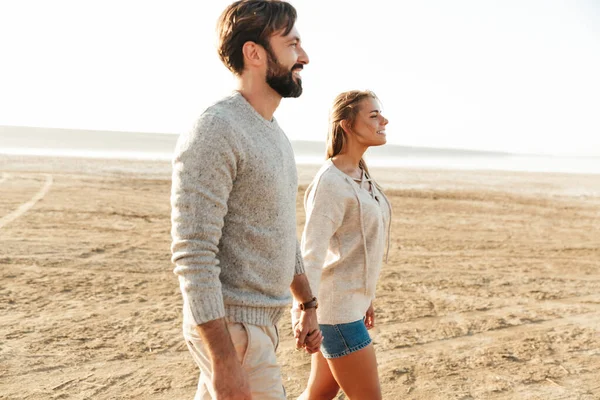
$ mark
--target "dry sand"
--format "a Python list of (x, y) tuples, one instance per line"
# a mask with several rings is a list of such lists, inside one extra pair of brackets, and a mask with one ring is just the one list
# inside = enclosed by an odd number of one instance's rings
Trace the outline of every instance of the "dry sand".
[[(372, 330), (385, 399), (600, 399), (600, 175), (577, 175), (374, 169), (373, 173), (386, 188), (394, 209), (392, 246), (388, 263), (383, 267), (376, 304), (376, 329)], [(9, 157), (1, 156), (0, 165), (0, 399), (192, 399), (198, 373), (181, 336), (180, 292), (169, 259), (169, 165), (164, 163)], [(290, 400), (302, 392), (309, 370), (309, 356), (293, 351), (289, 319), (281, 320), (282, 339), (278, 354)], [(302, 192), (316, 168), (302, 166), (298, 208), (298, 233), (304, 220), (301, 204)]]

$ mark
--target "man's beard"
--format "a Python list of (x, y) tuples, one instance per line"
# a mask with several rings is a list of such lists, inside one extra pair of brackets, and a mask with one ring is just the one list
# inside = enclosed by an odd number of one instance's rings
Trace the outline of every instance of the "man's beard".
[(302, 94), (302, 83), (300, 78), (297, 82), (294, 79), (292, 70), (297, 69), (303, 69), (303, 64), (296, 64), (289, 70), (279, 63), (275, 55), (270, 49), (267, 49), (268, 55), (268, 64), (266, 80), (267, 84), (281, 96), (288, 99), (289, 97), (296, 98)]

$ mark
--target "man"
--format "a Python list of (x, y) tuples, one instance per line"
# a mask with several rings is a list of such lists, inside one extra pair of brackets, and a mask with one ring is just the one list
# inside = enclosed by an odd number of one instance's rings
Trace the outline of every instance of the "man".
[(309, 61), (295, 26), (296, 10), (288, 3), (278, 0), (242, 0), (231, 4), (222, 14), (218, 22), (219, 55), (224, 64), (237, 76), (237, 91), (208, 108), (200, 117), (191, 132), (179, 138), (173, 163), (172, 210), (172, 250), (184, 302), (184, 335), (191, 353), (201, 370), (196, 399), (284, 399), (285, 395), (275, 354), (279, 339), (276, 324), (291, 302), (290, 289), (296, 301), (305, 305), (300, 321), (294, 328), (297, 348), (304, 347), (310, 354), (318, 351), (322, 338), (316, 319), (316, 300), (312, 295), (304, 269), (296, 235), (296, 211), (297, 177), (293, 152), (289, 141), (273, 117), (282, 97), (298, 97), (302, 92), (300, 72)]

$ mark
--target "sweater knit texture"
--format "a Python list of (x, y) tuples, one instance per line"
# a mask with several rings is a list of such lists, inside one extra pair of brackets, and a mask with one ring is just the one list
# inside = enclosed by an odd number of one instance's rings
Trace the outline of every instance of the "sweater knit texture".
[(293, 151), (290, 142), (275, 120), (267, 121), (237, 91), (205, 110), (189, 133), (179, 136), (173, 161), (171, 202), (172, 210), (172, 260), (175, 265), (174, 272), (178, 277), (184, 302), (184, 315), (194, 320), (183, 323), (200, 324), (223, 317), (232, 322), (240, 322), (258, 325), (274, 325), (291, 302), (290, 285), (295, 274), (305, 273), (296, 234), (296, 214), (297, 174)]
[(391, 207), (385, 196), (372, 181), (372, 194), (367, 190), (368, 184), (358, 183), (339, 169), (329, 160), (321, 169), (307, 189), (305, 196), (306, 221), (302, 239), (302, 253), (307, 276), (313, 293), (318, 293), (319, 306), (317, 313), (319, 324), (339, 324), (352, 322), (362, 319), (375, 296), (376, 286), (382, 264), (391, 215)]

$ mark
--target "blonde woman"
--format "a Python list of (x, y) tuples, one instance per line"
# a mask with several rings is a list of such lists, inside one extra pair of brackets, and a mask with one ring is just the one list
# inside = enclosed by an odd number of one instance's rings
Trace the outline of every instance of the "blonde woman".
[[(379, 100), (372, 91), (349, 91), (336, 96), (330, 117), (330, 126), (327, 143), (327, 160), (307, 189), (305, 196), (306, 222), (302, 239), (302, 252), (305, 268), (312, 290), (319, 300), (317, 315), (323, 338), (321, 351), (312, 355), (310, 376), (307, 387), (299, 399), (333, 399), (341, 388), (349, 399), (381, 399), (381, 393), (375, 352), (368, 332), (375, 324), (373, 302), (390, 225), (391, 207), (386, 197), (372, 178), (362, 156), (368, 148), (385, 144), (387, 119), (383, 116)], [(297, 315), (299, 306), (295, 303), (292, 315)]]

